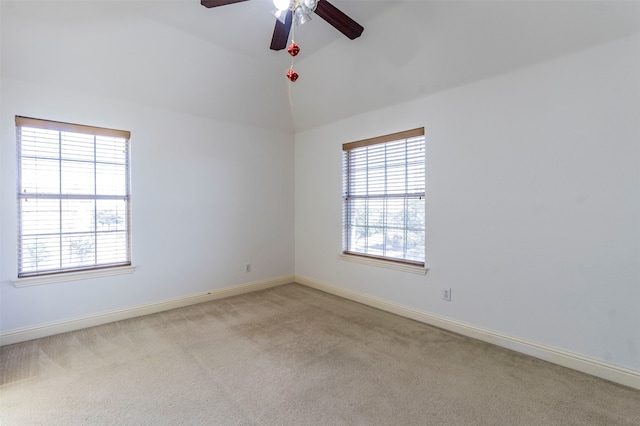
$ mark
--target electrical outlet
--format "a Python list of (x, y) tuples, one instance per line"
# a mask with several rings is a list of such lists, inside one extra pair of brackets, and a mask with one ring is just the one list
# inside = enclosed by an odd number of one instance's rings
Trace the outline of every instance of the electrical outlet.
[(442, 297), (443, 300), (447, 301), (451, 301), (451, 288), (443, 288)]
[(249, 263), (245, 263), (245, 273), (247, 273), (251, 272), (251, 264)]

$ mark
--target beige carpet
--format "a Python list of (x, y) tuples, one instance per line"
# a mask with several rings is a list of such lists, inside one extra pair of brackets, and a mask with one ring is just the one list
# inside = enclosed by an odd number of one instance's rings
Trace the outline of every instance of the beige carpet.
[(263, 291), (197, 305), (1, 348), (0, 425), (25, 425), (627, 425), (640, 425), (640, 392), (387, 313), (292, 283)]

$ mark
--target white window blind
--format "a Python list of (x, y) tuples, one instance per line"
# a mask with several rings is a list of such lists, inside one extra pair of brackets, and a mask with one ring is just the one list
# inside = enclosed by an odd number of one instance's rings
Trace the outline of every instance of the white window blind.
[(130, 234), (130, 191), (129, 132), (36, 119), (16, 116), (18, 171), (17, 187), (18, 207), (18, 277), (24, 277), (72, 271), (131, 265)]
[(347, 254), (358, 255), (424, 266), (425, 262), (425, 148), (424, 127), (411, 130), (360, 141), (343, 144), (343, 252)]

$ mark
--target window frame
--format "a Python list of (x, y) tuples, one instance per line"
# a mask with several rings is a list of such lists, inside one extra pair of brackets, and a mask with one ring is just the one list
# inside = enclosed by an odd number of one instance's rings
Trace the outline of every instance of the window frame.
[[(409, 259), (405, 249), (402, 258), (373, 254), (355, 250), (350, 240), (351, 234), (353, 208), (350, 203), (358, 196), (352, 194), (359, 190), (351, 190), (350, 187), (355, 185), (355, 181), (350, 180), (350, 156), (352, 151), (373, 146), (400, 142), (405, 141), (405, 153), (407, 141), (416, 138), (421, 138), (421, 144), (419, 148), (424, 156), (420, 161), (422, 185), (417, 193), (409, 190), (405, 180), (405, 187), (404, 192), (391, 194), (387, 191), (387, 173), (391, 168), (385, 154), (384, 166), (385, 176), (384, 193), (369, 197), (369, 171), (365, 172), (367, 181), (366, 197), (360, 194), (359, 199), (372, 199), (383, 200), (385, 219), (388, 213), (387, 201), (394, 198), (404, 200), (406, 209), (406, 200), (414, 199), (426, 200), (426, 144), (424, 127), (342, 144), (342, 230), (342, 249), (340, 258), (349, 261), (422, 274), (426, 273), (426, 219), (426, 201), (423, 205), (423, 220), (421, 229), (424, 247), (422, 260)], [(406, 233), (409, 229), (405, 211), (405, 219), (402, 230), (406, 239)], [(385, 220), (382, 229), (384, 235), (390, 228)], [(365, 224), (365, 232), (369, 233), (369, 225)], [(366, 163), (368, 168), (370, 161), (368, 157)], [(402, 166), (407, 169), (406, 161)], [(367, 214), (370, 207), (366, 206)]]
[[(26, 117), (15, 115), (16, 131), (16, 151), (17, 169), (16, 173), (17, 205), (17, 279), (13, 284), (18, 287), (128, 273), (133, 272), (131, 242), (131, 150), (130, 139), (131, 135), (129, 131), (120, 130)], [(98, 230), (98, 209), (94, 204), (93, 228), (83, 233), (93, 233), (94, 243), (93, 251), (94, 263), (88, 262), (81, 265), (62, 265), (62, 242), (56, 256), (60, 258), (58, 267), (36, 268), (25, 268), (23, 247), (25, 243), (23, 200), (32, 198), (58, 201), (62, 207), (63, 200), (77, 200), (97, 202), (101, 200), (123, 200), (125, 208), (122, 213), (125, 217), (121, 223), (124, 230), (118, 232), (124, 236), (125, 243), (116, 243), (122, 255), (113, 260), (98, 260), (99, 253), (108, 254), (95, 248), (97, 236), (105, 232)], [(23, 128), (38, 129), (58, 132), (58, 156), (50, 159), (36, 150), (31, 158), (35, 161), (39, 159), (55, 160), (59, 162), (58, 173), (69, 172), (69, 166), (62, 168), (63, 161), (70, 161), (62, 157), (61, 152), (68, 140), (63, 141), (63, 131), (70, 138), (81, 136), (93, 136), (93, 158), (90, 162), (82, 159), (81, 163), (93, 165), (94, 180), (91, 184), (93, 193), (72, 194), (62, 189), (62, 180), (58, 184), (58, 191), (36, 191), (28, 194), (23, 184), (24, 171), (23, 161), (26, 157), (23, 153), (24, 142)], [(123, 180), (117, 187), (125, 191), (121, 193), (100, 194), (96, 180), (97, 166), (110, 163), (97, 155), (98, 138), (121, 138), (119, 142), (125, 149), (122, 163), (117, 163), (118, 168), (124, 171)], [(62, 227), (73, 224), (74, 219), (64, 220), (61, 214), (59, 227), (52, 235), (59, 235), (60, 240), (67, 233)], [(42, 235), (38, 229), (33, 235)], [(39, 185), (41, 180), (35, 180)], [(112, 146), (116, 146), (115, 139)]]

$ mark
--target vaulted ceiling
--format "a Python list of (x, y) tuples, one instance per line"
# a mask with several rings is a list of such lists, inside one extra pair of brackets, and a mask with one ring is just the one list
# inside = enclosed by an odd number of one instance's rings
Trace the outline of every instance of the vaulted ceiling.
[(295, 39), (302, 49), (294, 65), (301, 78), (290, 86), (284, 75), (292, 62), (287, 52), (268, 50), (274, 23), (271, 0), (255, 0), (209, 9), (202, 7), (198, 0), (153, 1), (149, 0), (123, 1), (74, 0), (16, 1), (1, 0), (1, 76), (55, 86), (208, 117), (291, 132), (308, 129), (352, 115), (398, 103), (552, 59), (640, 31), (640, 1), (420, 1), (330, 0), (366, 28), (360, 38), (351, 41), (317, 16), (307, 24), (295, 28)]

